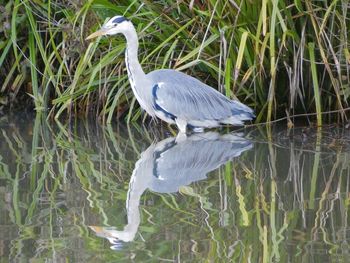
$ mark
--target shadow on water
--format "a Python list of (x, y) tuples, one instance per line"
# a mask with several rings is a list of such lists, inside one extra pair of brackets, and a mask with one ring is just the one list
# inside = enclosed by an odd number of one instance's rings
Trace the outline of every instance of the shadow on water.
[(346, 262), (349, 256), (349, 220), (347, 214), (350, 201), (349, 187), (350, 167), (350, 130), (332, 127), (319, 130), (308, 128), (297, 128), (288, 131), (275, 126), (270, 130), (260, 129), (246, 130), (241, 134), (233, 132), (210, 132), (186, 137), (173, 137), (168, 130), (154, 125), (125, 127), (121, 125), (101, 126), (93, 122), (77, 121), (68, 125), (46, 122), (44, 117), (38, 115), (35, 119), (21, 117), (5, 118), (0, 119), (0, 212), (0, 261), (69, 261), (73, 262), (146, 261), (283, 262)]

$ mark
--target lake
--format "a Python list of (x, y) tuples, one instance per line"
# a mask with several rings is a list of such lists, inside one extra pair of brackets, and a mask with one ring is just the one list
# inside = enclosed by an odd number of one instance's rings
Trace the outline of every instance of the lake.
[(158, 123), (125, 125), (116, 123), (112, 125), (102, 125), (93, 120), (65, 122), (47, 121), (45, 115), (0, 117), (0, 228), (0, 262), (264, 262), (348, 262), (350, 251), (350, 234), (348, 210), (350, 203), (350, 128), (330, 126), (318, 130), (310, 125), (288, 129), (283, 125), (279, 126), (213, 130), (188, 136), (176, 136), (176, 131)]

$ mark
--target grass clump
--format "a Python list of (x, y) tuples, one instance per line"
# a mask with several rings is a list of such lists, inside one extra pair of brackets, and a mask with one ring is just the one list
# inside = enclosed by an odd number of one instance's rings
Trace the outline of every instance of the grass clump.
[(78, 114), (92, 114), (108, 122), (116, 118), (123, 118), (129, 121), (140, 119), (141, 113), (129, 86), (124, 63), (125, 40), (121, 37), (102, 38), (99, 42), (88, 43), (84, 40), (87, 35), (101, 26), (107, 17), (122, 14), (131, 19), (138, 31), (140, 42), (140, 60), (146, 72), (161, 68), (175, 68), (196, 77), (231, 97), (236, 97), (256, 110), (257, 116), (256, 122), (269, 121), (280, 117), (303, 113), (317, 113), (317, 124), (322, 125), (322, 112), (338, 110), (338, 121), (346, 120), (345, 111), (348, 107), (350, 70), (349, 31), (349, 4), (346, 0), (332, 1), (213, 1), (111, 1), (104, 0), (86, 1), (54, 0), (45, 2), (12, 0), (8, 1), (0, 0), (1, 15), (0, 20), (4, 26), (0, 31), (0, 77), (1, 81), (0, 102), (3, 109), (26, 105), (30, 105), (37, 110), (50, 110), (52, 116), (59, 117), (63, 112), (70, 116)]

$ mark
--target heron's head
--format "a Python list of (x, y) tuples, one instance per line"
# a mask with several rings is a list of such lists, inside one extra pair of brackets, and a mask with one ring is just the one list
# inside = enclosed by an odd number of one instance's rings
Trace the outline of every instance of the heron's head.
[(114, 16), (103, 25), (100, 30), (97, 31), (88, 36), (86, 39), (87, 40), (100, 36), (107, 35), (114, 35), (120, 33), (125, 33), (132, 25), (130, 21), (124, 17), (122, 16)]

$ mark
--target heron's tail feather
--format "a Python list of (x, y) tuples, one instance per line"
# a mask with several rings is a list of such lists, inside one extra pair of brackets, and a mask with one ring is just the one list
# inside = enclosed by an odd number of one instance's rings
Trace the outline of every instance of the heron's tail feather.
[(243, 121), (246, 120), (251, 120), (256, 117), (254, 113), (253, 109), (236, 100), (234, 100), (232, 101), (233, 105), (233, 109), (232, 110), (233, 116)]
[(254, 111), (249, 107), (236, 100), (233, 100), (232, 103), (232, 116), (231, 116), (228, 118), (222, 120), (219, 122), (223, 124), (240, 125), (244, 125), (244, 121), (246, 121), (254, 119), (255, 117)]

